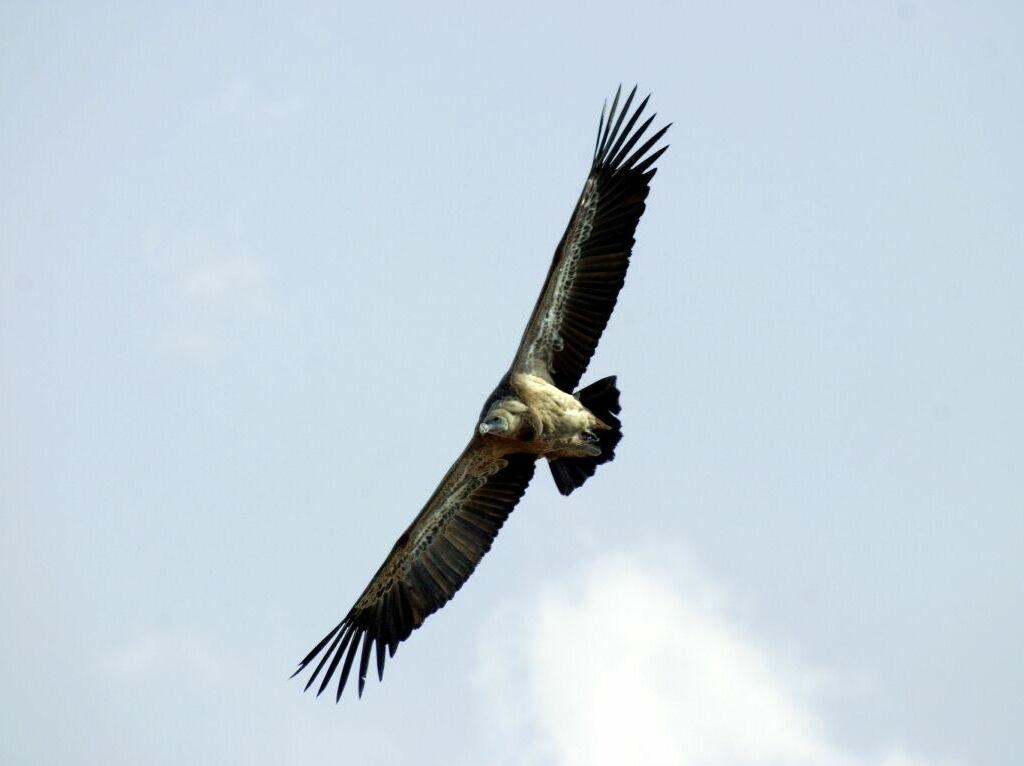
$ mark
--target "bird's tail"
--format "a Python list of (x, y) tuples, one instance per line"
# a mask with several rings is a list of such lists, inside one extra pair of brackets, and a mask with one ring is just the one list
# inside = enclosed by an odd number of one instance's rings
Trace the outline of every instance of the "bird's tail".
[(596, 430), (601, 453), (594, 457), (558, 458), (548, 461), (555, 482), (561, 494), (568, 496), (575, 489), (581, 486), (595, 473), (597, 466), (613, 460), (615, 447), (622, 438), (621, 423), (617, 415), (621, 410), (615, 376), (610, 376), (594, 383), (578, 391), (575, 396), (584, 406), (610, 428), (606, 430)]

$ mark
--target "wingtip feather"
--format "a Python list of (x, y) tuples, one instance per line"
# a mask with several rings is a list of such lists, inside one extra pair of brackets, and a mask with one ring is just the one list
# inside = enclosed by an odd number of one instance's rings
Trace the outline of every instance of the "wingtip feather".
[(378, 677), (378, 681), (382, 682), (384, 666), (385, 664), (385, 644), (382, 639), (378, 638), (376, 642), (376, 657)]
[(339, 701), (351, 670), (353, 661), (361, 639), (363, 638), (363, 634), (357, 634), (350, 644), (345, 659), (338, 685), (335, 702)]
[(361, 698), (365, 685), (370, 655), (373, 647), (373, 641), (368, 633), (364, 638), (362, 651), (360, 659), (358, 685), (358, 696)]

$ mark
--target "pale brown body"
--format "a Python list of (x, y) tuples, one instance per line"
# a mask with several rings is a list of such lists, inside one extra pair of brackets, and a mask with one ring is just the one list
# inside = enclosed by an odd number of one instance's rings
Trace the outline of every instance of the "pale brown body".
[(512, 395), (497, 400), (490, 406), (478, 428), (480, 434), (498, 437), (509, 441), (509, 451), (526, 452), (549, 458), (595, 456), (600, 454), (594, 430), (608, 430), (608, 426), (582, 405), (577, 398), (536, 375), (517, 373), (510, 377)]

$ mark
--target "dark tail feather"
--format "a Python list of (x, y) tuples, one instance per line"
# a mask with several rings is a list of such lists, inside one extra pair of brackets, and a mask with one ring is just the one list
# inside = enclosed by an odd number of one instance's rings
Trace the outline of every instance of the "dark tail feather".
[(615, 376), (610, 376), (594, 383), (578, 391), (575, 395), (581, 403), (610, 428), (606, 430), (595, 430), (602, 454), (594, 457), (560, 458), (549, 461), (549, 465), (556, 484), (561, 494), (568, 495), (575, 489), (581, 486), (595, 473), (597, 466), (613, 460), (616, 446), (622, 438), (621, 423), (617, 415), (621, 410)]

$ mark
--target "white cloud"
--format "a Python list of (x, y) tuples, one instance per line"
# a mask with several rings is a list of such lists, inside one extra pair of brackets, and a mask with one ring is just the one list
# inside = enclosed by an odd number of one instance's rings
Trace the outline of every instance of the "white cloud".
[(666, 577), (641, 562), (641, 557), (602, 557), (568, 580), (548, 586), (530, 603), (502, 608), (485, 628), (478, 677), (484, 720), (494, 764), (548, 763), (560, 766), (597, 766), (620, 764), (716, 766), (935, 766), (894, 746), (881, 755), (867, 756), (844, 750), (829, 738), (811, 699), (823, 676), (800, 667), (787, 667), (721, 611), (722, 597), (716, 587), (692, 567), (685, 573)]

